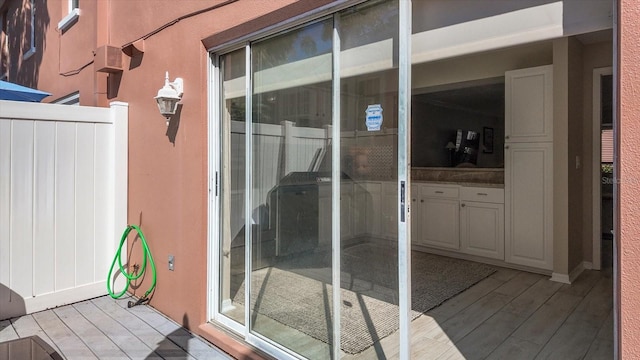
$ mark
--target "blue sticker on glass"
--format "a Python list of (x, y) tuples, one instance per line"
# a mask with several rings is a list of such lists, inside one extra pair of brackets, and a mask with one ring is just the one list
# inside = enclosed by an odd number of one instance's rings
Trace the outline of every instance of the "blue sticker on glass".
[(365, 112), (366, 114), (365, 123), (368, 131), (380, 131), (383, 120), (383, 116), (382, 114), (383, 110), (381, 104), (375, 104), (368, 106)]

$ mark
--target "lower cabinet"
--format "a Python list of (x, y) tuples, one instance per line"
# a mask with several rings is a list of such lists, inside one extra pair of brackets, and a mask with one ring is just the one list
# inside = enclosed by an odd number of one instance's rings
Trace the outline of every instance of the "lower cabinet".
[[(411, 189), (410, 209), (411, 223), (411, 240), (413, 244), (501, 260), (505, 260), (505, 210), (503, 189), (461, 186), (457, 185), (414, 183)], [(370, 236), (383, 239), (397, 239), (397, 184), (393, 182), (364, 181), (366, 182), (342, 183), (340, 200), (341, 214), (340, 224), (342, 239)], [(331, 242), (331, 186), (326, 185), (319, 188), (319, 213), (320, 243), (329, 246)]]
[(418, 244), (443, 248), (458, 250), (460, 246), (459, 225), (459, 204), (458, 200), (435, 198), (425, 198), (420, 200), (419, 219), (420, 225), (418, 238), (416, 242)]
[(398, 185), (394, 182), (382, 182), (381, 204), (382, 203), (380, 214), (381, 212), (381, 233), (384, 238), (393, 239), (398, 239)]
[(469, 187), (454, 185), (437, 185), (415, 184), (412, 190), (412, 243), (418, 245), (456, 251), (472, 255), (504, 260), (504, 189), (495, 188)]
[(504, 205), (502, 204), (479, 202), (461, 201), (460, 222), (461, 248), (464, 253), (480, 256), (503, 260), (504, 258)]
[(452, 185), (432, 185), (416, 184), (415, 188), (417, 192), (413, 195), (417, 197), (417, 205), (412, 218), (417, 227), (413, 232), (414, 236), (412, 242), (419, 245), (442, 248), (450, 250), (458, 250), (460, 247), (459, 224), (459, 187)]

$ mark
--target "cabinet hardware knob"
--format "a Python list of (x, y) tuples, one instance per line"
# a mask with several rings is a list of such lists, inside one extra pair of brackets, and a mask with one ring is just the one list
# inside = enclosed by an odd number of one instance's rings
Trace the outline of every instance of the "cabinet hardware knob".
[(509, 149), (509, 146), (507, 145), (506, 144), (505, 149)]
[(506, 134), (505, 139), (509, 139), (509, 135), (507, 135)]
[(488, 194), (486, 193), (477, 193), (477, 195), (482, 196), (488, 196)]
[(421, 199), (420, 202), (423, 203), (424, 203), (424, 199)]
[(411, 200), (414, 202), (417, 200), (415, 198)]
[(465, 207), (466, 206), (463, 202), (461, 205), (461, 207)]
[(442, 194), (445, 192), (441, 191), (435, 191), (436, 194)]

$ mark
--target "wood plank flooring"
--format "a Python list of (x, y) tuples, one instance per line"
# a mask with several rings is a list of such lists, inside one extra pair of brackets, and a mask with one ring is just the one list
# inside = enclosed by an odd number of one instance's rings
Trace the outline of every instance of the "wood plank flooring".
[[(550, 281), (546, 276), (507, 269), (501, 269), (494, 274), (436, 308), (424, 314), (412, 322), (412, 359), (452, 359), (613, 359), (613, 287), (610, 272), (585, 271), (571, 286)], [(370, 348), (355, 356), (344, 357), (357, 359), (398, 358), (398, 333), (385, 337), (377, 349)]]
[(67, 359), (232, 359), (228, 355), (148, 306), (138, 306), (130, 309), (126, 308), (126, 301), (115, 301), (107, 296), (90, 300), (0, 322), (0, 342), (36, 335), (41, 338)]
[[(412, 359), (450, 359), (587, 359), (613, 359), (613, 291), (611, 271), (585, 271), (571, 286), (552, 282), (546, 276), (508, 269), (500, 269), (494, 274), (416, 319), (412, 323)], [(38, 335), (68, 359), (166, 359), (170, 358), (191, 359), (230, 359), (227, 355), (148, 306), (139, 306), (127, 310), (125, 301), (114, 301), (106, 296), (59, 308), (0, 322), (0, 342), (32, 335)], [(263, 316), (254, 318), (256, 329), (283, 343), (294, 344), (294, 350), (312, 358), (329, 358), (331, 350), (326, 344)], [(358, 355), (341, 354), (344, 359), (398, 359), (398, 335), (397, 331)]]

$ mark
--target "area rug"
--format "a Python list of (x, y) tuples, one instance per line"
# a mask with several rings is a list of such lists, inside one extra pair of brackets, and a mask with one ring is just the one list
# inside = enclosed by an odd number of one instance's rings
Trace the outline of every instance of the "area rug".
[[(398, 330), (397, 266), (396, 250), (372, 244), (361, 244), (343, 250), (341, 269), (341, 346), (343, 351), (350, 354), (357, 354)], [(257, 270), (252, 273), (252, 292), (251, 301), (254, 311), (326, 343), (332, 338), (332, 298), (333, 288), (330, 284), (331, 271), (326, 255), (299, 260), (278, 266)], [(478, 263), (418, 252), (412, 252), (412, 319), (437, 306), (495, 272), (495, 268)], [(240, 286), (233, 302), (244, 303), (244, 286)]]

